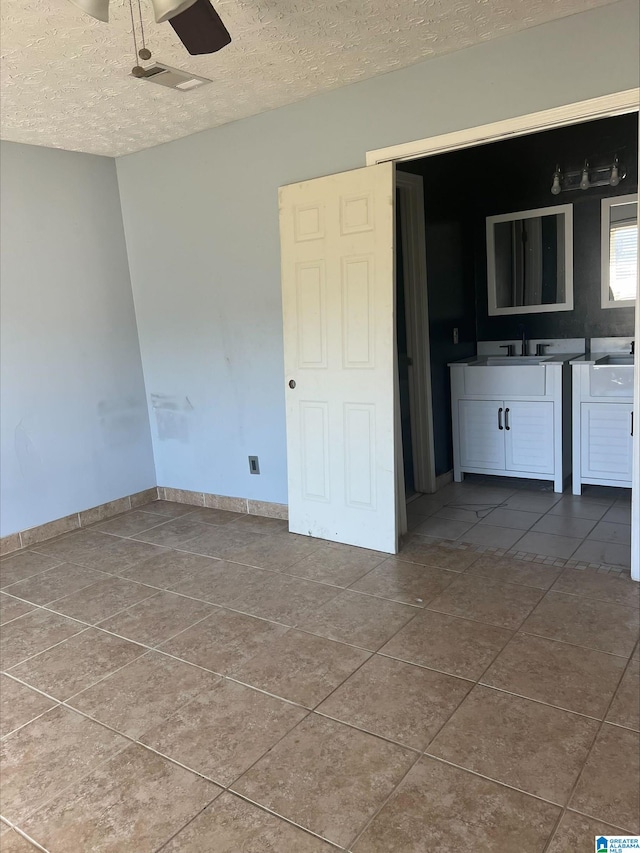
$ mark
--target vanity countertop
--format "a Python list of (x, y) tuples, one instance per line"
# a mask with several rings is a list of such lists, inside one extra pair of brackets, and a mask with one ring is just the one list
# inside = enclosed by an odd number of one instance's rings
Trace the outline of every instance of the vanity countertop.
[[(630, 362), (629, 366), (633, 366), (633, 356), (628, 352), (614, 351), (616, 352), (594, 352), (575, 357), (572, 359), (572, 363), (579, 364), (585, 364), (594, 365), (602, 362), (606, 359), (613, 359), (628, 358)], [(623, 366), (627, 366), (625, 361)], [(621, 366), (619, 362), (617, 366)]]
[(496, 354), (492, 355), (472, 356), (464, 359), (449, 363), (448, 366), (505, 366), (551, 365), (564, 363), (577, 360), (582, 357), (579, 353), (550, 353), (546, 355), (538, 357), (534, 356), (529, 357), (530, 361), (523, 361), (521, 357), (515, 356), (508, 356)]

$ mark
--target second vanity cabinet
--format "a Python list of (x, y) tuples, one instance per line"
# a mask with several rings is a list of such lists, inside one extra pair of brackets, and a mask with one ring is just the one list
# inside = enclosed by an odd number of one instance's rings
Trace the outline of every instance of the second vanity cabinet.
[(565, 478), (570, 474), (570, 420), (566, 414), (570, 411), (568, 355), (535, 359), (480, 358), (451, 364), (453, 437), (454, 443), (454, 479), (460, 482), (465, 472), (553, 480), (555, 491), (562, 491)]
[(616, 355), (596, 354), (592, 356), (585, 356), (573, 362), (573, 494), (580, 494), (584, 483), (621, 487), (631, 487), (633, 458), (633, 358)]

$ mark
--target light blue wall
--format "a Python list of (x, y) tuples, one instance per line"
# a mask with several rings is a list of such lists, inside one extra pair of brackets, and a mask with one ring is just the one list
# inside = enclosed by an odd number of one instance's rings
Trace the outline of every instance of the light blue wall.
[[(147, 392), (156, 396), (151, 407), (151, 424), (159, 485), (276, 501), (286, 501), (286, 469), (277, 190), (280, 185), (364, 165), (365, 151), (511, 117), (638, 86), (638, 0), (626, 0), (331, 92), (277, 110), (119, 159), (117, 166)], [(260, 455), (261, 476), (248, 474), (247, 454)]]
[(0, 350), (1, 369), (1, 532), (3, 536), (156, 485), (145, 395), (114, 161), (106, 158), (3, 142), (1, 150), (1, 268), (2, 290)]

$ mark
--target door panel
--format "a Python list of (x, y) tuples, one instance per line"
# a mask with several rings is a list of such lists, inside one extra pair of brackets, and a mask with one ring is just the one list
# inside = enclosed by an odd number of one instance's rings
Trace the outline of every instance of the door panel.
[(503, 423), (504, 402), (493, 401), (459, 400), (460, 456), (462, 469), (471, 468), (479, 468), (501, 470), (505, 470), (505, 445)]
[(309, 264), (300, 264), (296, 272), (296, 293), (298, 350), (298, 368), (327, 368), (327, 328), (326, 305), (326, 284), (323, 261), (317, 261)]
[(505, 434), (506, 466), (507, 470), (554, 475), (554, 404), (550, 402), (518, 402), (505, 400)]
[(581, 473), (583, 477), (618, 480), (631, 482), (632, 466), (631, 405), (622, 403), (583, 403), (581, 421)]
[(396, 497), (395, 350), (394, 165), (383, 164), (280, 188), (280, 203), (289, 505), (290, 531), (393, 553), (397, 552)]
[(343, 368), (347, 369), (354, 368), (375, 368), (375, 333), (374, 290), (375, 286), (374, 257), (370, 256), (357, 258), (343, 258), (341, 275), (342, 289)]
[(329, 445), (328, 408), (327, 403), (317, 402), (313, 403), (301, 401), (299, 409), (301, 418), (301, 458), (300, 463), (302, 474), (302, 494), (306, 500), (321, 501), (326, 503), (330, 501)]

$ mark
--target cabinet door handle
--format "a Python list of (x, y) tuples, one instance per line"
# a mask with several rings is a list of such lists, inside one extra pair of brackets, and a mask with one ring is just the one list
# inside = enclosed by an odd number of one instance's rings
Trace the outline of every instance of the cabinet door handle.
[(635, 412), (631, 411), (631, 436), (635, 435), (634, 434), (634, 413)]
[(501, 406), (498, 411), (498, 428), (499, 430), (503, 430), (502, 417), (503, 409)]
[(508, 432), (511, 428), (509, 422), (509, 415), (510, 409), (506, 407), (505, 412), (505, 427)]

